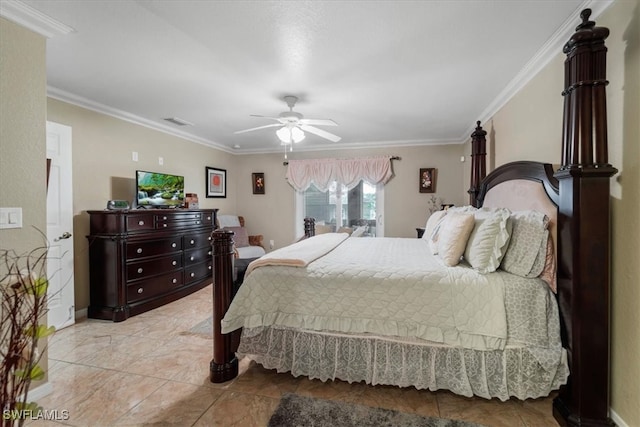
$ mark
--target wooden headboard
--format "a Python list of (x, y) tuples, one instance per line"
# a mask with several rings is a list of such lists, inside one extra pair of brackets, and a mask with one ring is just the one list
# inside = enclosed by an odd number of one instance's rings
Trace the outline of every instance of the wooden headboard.
[[(597, 26), (590, 19), (591, 10), (585, 9), (581, 14), (582, 21), (562, 50), (566, 55), (564, 76), (565, 80), (561, 160), (561, 167), (555, 173), (550, 166), (532, 162), (517, 162), (499, 167), (479, 183), (480, 172), (471, 175), (470, 202), (476, 206), (481, 205), (490, 189), (523, 173), (527, 178), (540, 181), (551, 199), (558, 207), (557, 226), (558, 294), (563, 344), (568, 353), (570, 372), (568, 384), (562, 388), (553, 405), (554, 415), (561, 425), (576, 426), (609, 426), (613, 424), (609, 417), (610, 269), (610, 179), (617, 171), (608, 161), (606, 98), (606, 48), (604, 42), (610, 31), (606, 28)], [(476, 129), (472, 137), (472, 171), (482, 171), (484, 159), (484, 135)]]

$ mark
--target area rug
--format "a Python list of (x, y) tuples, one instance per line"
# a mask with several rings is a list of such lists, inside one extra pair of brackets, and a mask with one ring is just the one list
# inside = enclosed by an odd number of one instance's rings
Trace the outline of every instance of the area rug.
[(484, 427), (478, 424), (435, 417), (427, 417), (386, 409), (369, 407), (361, 405), (301, 396), (287, 393), (283, 395), (279, 404), (269, 421), (268, 427), (296, 427), (300, 426), (311, 427), (375, 427), (386, 426), (419, 427)]

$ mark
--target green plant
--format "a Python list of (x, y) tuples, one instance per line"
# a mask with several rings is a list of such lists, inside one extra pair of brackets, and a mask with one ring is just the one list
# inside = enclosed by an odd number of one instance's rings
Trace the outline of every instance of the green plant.
[(35, 403), (27, 401), (29, 388), (32, 382), (43, 379), (46, 373), (39, 364), (41, 355), (38, 351), (38, 340), (52, 334), (56, 328), (44, 326), (47, 304), (47, 294), (48, 282), (46, 272), (47, 246), (43, 246), (21, 255), (12, 250), (0, 249), (0, 289), (1, 295), (0, 318), (0, 354), (2, 358), (0, 369), (0, 402), (2, 402), (2, 413), (0, 424), (4, 427), (23, 425), (26, 419), (39, 409)]

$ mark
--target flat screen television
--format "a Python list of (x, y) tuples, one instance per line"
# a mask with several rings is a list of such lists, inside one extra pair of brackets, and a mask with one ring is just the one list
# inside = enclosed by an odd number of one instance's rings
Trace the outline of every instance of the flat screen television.
[(161, 208), (174, 207), (181, 207), (184, 203), (184, 176), (137, 170), (136, 173), (136, 203), (137, 207)]

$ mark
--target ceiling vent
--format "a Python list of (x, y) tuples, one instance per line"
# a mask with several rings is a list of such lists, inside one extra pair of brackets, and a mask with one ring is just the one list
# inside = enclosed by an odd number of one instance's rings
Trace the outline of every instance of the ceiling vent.
[(168, 118), (164, 118), (164, 120), (179, 126), (193, 126), (194, 124), (179, 118), (175, 117), (172, 117)]

